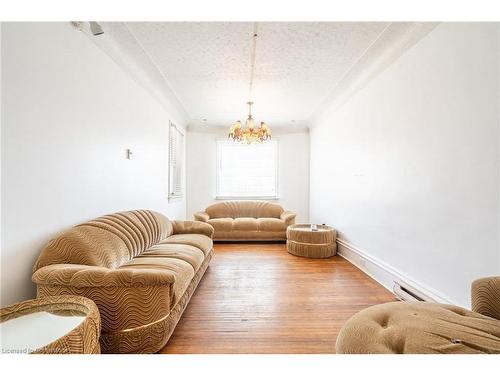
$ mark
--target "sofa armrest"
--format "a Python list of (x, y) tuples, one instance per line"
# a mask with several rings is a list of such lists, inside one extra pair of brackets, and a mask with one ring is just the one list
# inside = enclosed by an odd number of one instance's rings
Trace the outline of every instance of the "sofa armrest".
[(194, 213), (194, 218), (196, 221), (205, 222), (209, 222), (207, 221), (211, 218), (210, 217), (206, 212), (198, 212)]
[(100, 267), (70, 264), (57, 264), (42, 267), (33, 274), (32, 279), (37, 285), (37, 297), (60, 295), (80, 295), (91, 299), (98, 306), (101, 318), (102, 331), (106, 333), (115, 332), (153, 323), (167, 316), (174, 304), (174, 298), (173, 285), (175, 281), (175, 275), (166, 270), (133, 268), (111, 269)]
[(500, 275), (495, 277), (487, 277), (476, 280), (472, 283), (471, 290), (471, 299), (472, 311), (500, 320)]
[(202, 222), (196, 221), (172, 221), (173, 227), (173, 234), (201, 234), (211, 238), (213, 237), (214, 229), (210, 224)]
[(110, 269), (103, 267), (69, 264), (56, 264), (43, 267), (36, 271), (32, 277), (32, 281), (39, 285), (60, 285), (79, 288), (91, 287), (95, 288), (114, 287), (135, 288), (140, 287), (172, 285), (175, 281), (175, 275), (165, 270), (153, 269), (140, 269), (134, 268)]
[(281, 214), (280, 219), (283, 220), (284, 220), (287, 226), (291, 225), (295, 223), (296, 214), (294, 212), (290, 211), (285, 211)]

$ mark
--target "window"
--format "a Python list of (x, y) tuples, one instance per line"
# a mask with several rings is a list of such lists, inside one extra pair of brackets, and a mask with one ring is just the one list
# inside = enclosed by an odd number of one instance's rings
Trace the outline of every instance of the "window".
[(183, 177), (184, 145), (184, 135), (177, 126), (170, 122), (169, 133), (169, 200), (182, 198), (184, 189)]
[(233, 198), (278, 198), (277, 178), (278, 174), (278, 145), (277, 141), (267, 141), (261, 144), (246, 144), (223, 140), (217, 141), (217, 185), (216, 194), (218, 199)]

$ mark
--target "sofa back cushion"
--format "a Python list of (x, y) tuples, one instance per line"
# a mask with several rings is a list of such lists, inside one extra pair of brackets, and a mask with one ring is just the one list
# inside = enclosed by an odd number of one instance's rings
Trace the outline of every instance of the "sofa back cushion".
[(222, 218), (239, 218), (243, 217), (264, 218), (280, 218), (281, 213), (285, 210), (280, 205), (264, 201), (226, 201), (217, 203), (210, 206), (205, 210), (211, 219)]
[(53, 264), (76, 264), (115, 268), (130, 260), (152, 246), (163, 240), (172, 234), (172, 223), (163, 215), (154, 211), (139, 210), (117, 213), (104, 216), (76, 226), (64, 232), (56, 238), (50, 241), (42, 251), (34, 267), (34, 272), (42, 267)]

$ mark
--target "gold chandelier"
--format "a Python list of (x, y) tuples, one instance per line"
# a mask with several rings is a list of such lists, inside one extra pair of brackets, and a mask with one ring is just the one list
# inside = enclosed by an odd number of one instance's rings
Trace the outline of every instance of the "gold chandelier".
[[(271, 132), (268, 126), (264, 122), (260, 122), (260, 126), (256, 127), (255, 122), (252, 116), (252, 108), (253, 102), (251, 99), (246, 103), (249, 107), (249, 113), (244, 128), (240, 120), (236, 121), (230, 128), (228, 134), (228, 138), (233, 139), (233, 141), (244, 142), (248, 144), (257, 142), (261, 143), (266, 140), (271, 139)], [(251, 67), (249, 89), (249, 97), (252, 98), (253, 83), (255, 67), (255, 56), (257, 36), (257, 22), (254, 25), (254, 31), (252, 41), (251, 63)]]

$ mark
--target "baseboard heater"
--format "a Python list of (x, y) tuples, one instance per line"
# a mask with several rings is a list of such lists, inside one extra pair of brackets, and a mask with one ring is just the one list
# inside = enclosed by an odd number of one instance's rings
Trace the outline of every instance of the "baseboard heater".
[(398, 298), (404, 301), (411, 301), (430, 302), (434, 302), (434, 300), (428, 296), (421, 292), (413, 288), (407, 284), (400, 281), (394, 281), (393, 291)]

